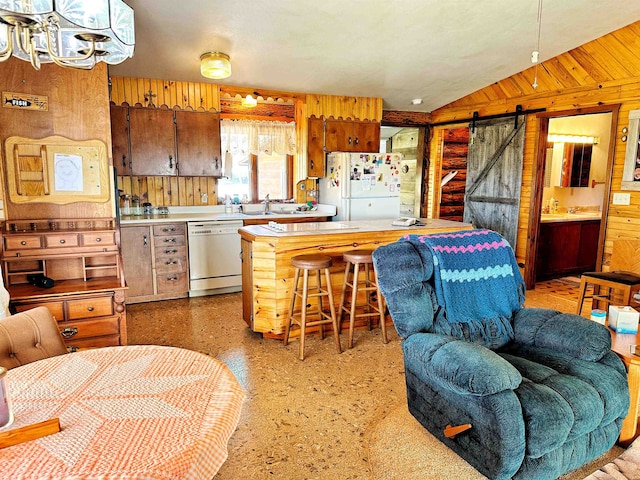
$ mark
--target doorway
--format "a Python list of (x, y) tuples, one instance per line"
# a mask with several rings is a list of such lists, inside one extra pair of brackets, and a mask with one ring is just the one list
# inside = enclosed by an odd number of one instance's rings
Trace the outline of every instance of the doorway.
[(583, 271), (601, 269), (611, 178), (613, 166), (613, 152), (619, 106), (603, 106), (587, 109), (539, 114), (538, 145), (533, 174), (531, 204), (528, 229), (529, 240), (527, 249), (524, 276), (527, 289), (534, 289), (536, 281), (568, 275), (578, 275)]

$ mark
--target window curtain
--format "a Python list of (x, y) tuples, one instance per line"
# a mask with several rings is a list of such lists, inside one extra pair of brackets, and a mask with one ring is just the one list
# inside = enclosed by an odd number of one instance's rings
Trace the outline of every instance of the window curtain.
[(296, 131), (294, 122), (263, 121), (253, 120), (239, 120), (221, 119), (221, 147), (224, 154), (224, 168), (225, 176), (231, 177), (233, 157), (237, 155), (246, 156), (250, 154), (257, 156), (262, 153), (270, 155), (274, 153), (282, 155), (296, 155)]

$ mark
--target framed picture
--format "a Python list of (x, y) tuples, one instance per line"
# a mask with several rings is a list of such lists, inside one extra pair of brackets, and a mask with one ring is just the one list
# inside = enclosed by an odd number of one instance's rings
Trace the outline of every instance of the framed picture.
[(629, 111), (629, 128), (626, 148), (625, 161), (621, 185), (621, 189), (626, 190), (640, 190), (640, 109)]

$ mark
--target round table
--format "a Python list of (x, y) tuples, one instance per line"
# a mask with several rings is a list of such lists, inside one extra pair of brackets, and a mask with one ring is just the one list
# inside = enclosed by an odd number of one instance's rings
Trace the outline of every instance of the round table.
[(227, 442), (237, 426), (245, 394), (230, 370), (222, 363), (203, 354), (179, 348), (155, 346), (124, 346), (88, 350), (57, 356), (12, 369), (7, 374), (7, 387), (14, 416), (14, 423), (0, 430), (0, 434), (5, 431), (58, 417), (61, 425), (61, 432), (0, 450), (0, 470), (2, 478), (21, 479), (51, 478), (166, 479), (171, 478), (212, 479), (227, 457)]

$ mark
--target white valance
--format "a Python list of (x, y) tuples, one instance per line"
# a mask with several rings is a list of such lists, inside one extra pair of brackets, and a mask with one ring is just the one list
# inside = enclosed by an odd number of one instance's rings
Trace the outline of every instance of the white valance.
[(262, 153), (270, 155), (274, 153), (282, 155), (296, 155), (296, 136), (295, 123), (289, 122), (221, 119), (221, 147), (223, 152), (234, 154), (248, 152), (256, 156)]

